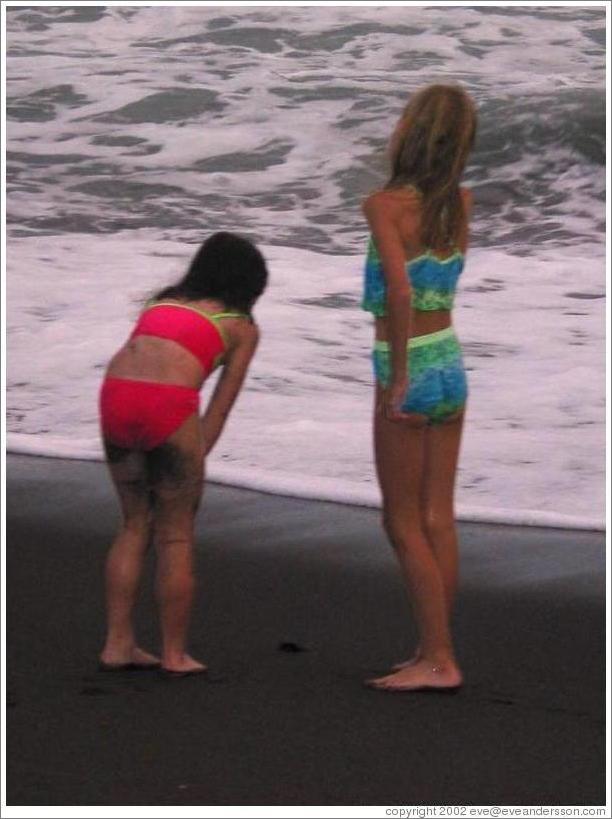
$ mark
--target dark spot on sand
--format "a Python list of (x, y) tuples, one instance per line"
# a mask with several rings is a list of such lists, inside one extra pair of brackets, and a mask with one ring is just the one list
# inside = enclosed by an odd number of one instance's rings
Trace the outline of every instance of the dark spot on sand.
[(298, 653), (307, 651), (308, 649), (294, 642), (289, 641), (285, 641), (278, 644), (278, 650), (283, 652), (290, 653)]
[(111, 695), (115, 693), (115, 692), (109, 689), (98, 687), (100, 686), (87, 686), (80, 690), (80, 695), (93, 696), (98, 696)]

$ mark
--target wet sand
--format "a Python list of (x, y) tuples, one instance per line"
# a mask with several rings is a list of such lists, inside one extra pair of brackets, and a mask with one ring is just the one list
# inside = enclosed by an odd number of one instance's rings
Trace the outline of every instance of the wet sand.
[[(192, 653), (210, 663), (210, 677), (165, 681), (156, 672), (105, 674), (95, 670), (104, 627), (102, 576), (105, 554), (118, 522), (118, 507), (103, 464), (7, 456), (7, 805), (600, 805), (605, 803), (605, 538), (601, 533), (461, 523), (462, 581), (454, 628), (467, 686), (456, 696), (380, 693), (364, 688), (363, 680), (405, 657), (415, 642), (409, 607), (376, 511), (208, 485), (197, 528), (199, 592), (192, 630)], [(142, 644), (158, 648), (150, 560), (138, 612)]]

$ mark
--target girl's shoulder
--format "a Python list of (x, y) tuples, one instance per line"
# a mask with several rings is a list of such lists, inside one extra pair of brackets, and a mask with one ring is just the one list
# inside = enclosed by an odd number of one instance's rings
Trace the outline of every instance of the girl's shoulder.
[(408, 210), (418, 210), (421, 205), (421, 196), (417, 189), (411, 186), (406, 186), (399, 188), (387, 188), (374, 191), (363, 200), (362, 208), (365, 214), (383, 211), (391, 213), (404, 212)]
[(250, 354), (258, 345), (260, 337), (260, 331), (259, 327), (251, 315), (242, 314), (242, 317), (237, 317), (233, 320), (223, 321), (224, 334), (226, 339), (227, 351), (228, 356), (232, 356), (240, 351), (244, 351)]
[(225, 312), (226, 309), (222, 303), (214, 300), (206, 299), (194, 299), (175, 297), (169, 297), (157, 300), (159, 304), (175, 305), (190, 308), (206, 315), (215, 315)]

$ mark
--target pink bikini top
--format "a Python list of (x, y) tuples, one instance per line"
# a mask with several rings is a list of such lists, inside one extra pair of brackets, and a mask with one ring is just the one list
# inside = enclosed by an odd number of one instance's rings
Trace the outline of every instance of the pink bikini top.
[(146, 308), (140, 316), (130, 338), (142, 335), (146, 335), (174, 341), (195, 356), (203, 367), (205, 376), (209, 375), (220, 363), (226, 351), (227, 344), (218, 319), (233, 317), (246, 317), (245, 313), (225, 312), (210, 314), (194, 306), (170, 302), (157, 302)]

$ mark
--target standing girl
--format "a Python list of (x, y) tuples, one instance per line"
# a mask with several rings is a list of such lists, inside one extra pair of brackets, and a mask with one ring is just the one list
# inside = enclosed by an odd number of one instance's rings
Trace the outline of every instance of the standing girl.
[(374, 420), (374, 434), (377, 472), (382, 494), (384, 527), (394, 548), (413, 605), (420, 643), (413, 657), (395, 667), (390, 675), (368, 681), (371, 686), (393, 691), (456, 690), (463, 682), (451, 639), (450, 618), (457, 585), (458, 549), (453, 500), (467, 389), (460, 346), (452, 326), (453, 299), (467, 249), (471, 194), (459, 184), (475, 136), (476, 116), (472, 99), (457, 85), (431, 85), (413, 96), (394, 130), (390, 144), (391, 176), (385, 187), (369, 196), (362, 206), (372, 232), (366, 262), (363, 308), (375, 315), (374, 369), (377, 381)]
[[(136, 669), (160, 666), (167, 674), (180, 676), (204, 672), (206, 667), (187, 653), (186, 642), (194, 589), (193, 564), (194, 521), (202, 491), (205, 458), (217, 440), (240, 389), (258, 341), (258, 330), (250, 311), (265, 288), (268, 274), (263, 256), (250, 241), (229, 233), (216, 233), (201, 245), (182, 281), (159, 292), (146, 306), (126, 344), (118, 351), (109, 364), (100, 394), (101, 428), (109, 470), (119, 496), (124, 521), (109, 551), (106, 566), (107, 637), (100, 658), (101, 670)], [(137, 646), (131, 617), (146, 551), (152, 535), (157, 553), (156, 590), (158, 600), (162, 647), (161, 660)], [(204, 415), (199, 417), (199, 389), (218, 364), (224, 367)]]

